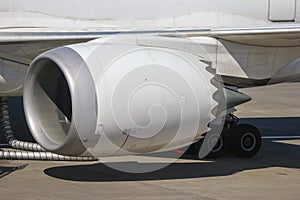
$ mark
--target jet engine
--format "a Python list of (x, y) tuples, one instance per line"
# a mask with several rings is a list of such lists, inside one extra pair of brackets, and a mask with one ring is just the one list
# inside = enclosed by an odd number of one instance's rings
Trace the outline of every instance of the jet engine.
[(26, 76), (24, 86), (24, 106), (27, 122), (33, 136), (39, 144), (49, 151), (65, 155), (80, 156), (84, 155), (103, 156), (121, 155), (156, 152), (164, 151), (185, 146), (191, 143), (209, 129), (208, 125), (214, 118), (212, 111), (217, 105), (213, 97), (217, 89), (211, 82), (213, 75), (209, 72), (207, 63), (201, 61), (200, 57), (186, 51), (166, 46), (144, 46), (134, 42), (114, 42), (92, 41), (87, 43), (71, 45), (51, 50), (40, 55), (31, 63)]

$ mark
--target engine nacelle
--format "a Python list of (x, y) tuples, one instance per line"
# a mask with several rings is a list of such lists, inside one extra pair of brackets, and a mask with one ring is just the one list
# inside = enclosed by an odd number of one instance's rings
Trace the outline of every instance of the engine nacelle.
[(90, 42), (58, 48), (42, 54), (33, 61), (26, 75), (24, 87), (24, 108), (29, 127), (36, 141), (49, 151), (65, 155), (80, 155), (107, 156), (164, 151), (188, 145), (197, 137), (208, 130), (208, 123), (213, 120), (212, 110), (216, 105), (213, 95), (216, 91), (216, 87), (211, 84), (212, 74), (206, 70), (207, 64), (201, 62), (199, 57), (183, 51), (169, 48), (140, 46), (134, 42), (130, 44)]

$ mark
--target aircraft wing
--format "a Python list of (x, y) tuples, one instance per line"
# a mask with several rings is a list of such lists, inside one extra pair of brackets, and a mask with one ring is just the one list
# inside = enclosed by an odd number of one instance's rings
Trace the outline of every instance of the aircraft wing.
[(82, 40), (88, 40), (119, 34), (145, 34), (178, 37), (193, 37), (208, 36), (218, 38), (226, 39), (238, 42), (261, 45), (282, 46), (299, 45), (300, 43), (299, 39), (300, 33), (300, 26), (272, 26), (256, 27), (234, 28), (209, 28), (197, 29), (193, 28), (189, 29), (169, 29), (161, 30), (157, 29), (141, 30), (129, 30), (111, 29), (105, 30), (101, 29), (99, 30), (95, 29), (89, 30), (90, 29), (81, 30), (71, 29), (67, 30), (47, 28), (4, 28), (0, 29), (0, 44), (16, 43), (23, 42), (21, 43), (43, 41), (59, 41)]
[(139, 34), (156, 35), (168, 37), (212, 37), (220, 39), (232, 41), (237, 43), (261, 46), (272, 46), (289, 47), (300, 46), (300, 26), (269, 26), (265, 27), (232, 28), (215, 29), (211, 28), (195, 29), (180, 29), (150, 30), (117, 30), (112, 29), (106, 30), (101, 29), (85, 30), (66, 30), (46, 28), (30, 28), (26, 27), (22, 28), (4, 28), (0, 29), (0, 57), (4, 59), (16, 61), (21, 63), (28, 64), (37, 56), (43, 52), (53, 48), (70, 44), (84, 42), (103, 37), (107, 37), (119, 34)]

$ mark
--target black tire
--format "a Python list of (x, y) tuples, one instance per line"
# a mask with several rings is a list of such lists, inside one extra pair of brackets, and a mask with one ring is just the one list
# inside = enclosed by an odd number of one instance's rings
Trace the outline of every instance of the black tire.
[(230, 138), (230, 143), (231, 151), (235, 156), (242, 157), (252, 157), (256, 155), (259, 151), (261, 146), (262, 138), (261, 140), (261, 135), (258, 129), (254, 126), (247, 124), (239, 124), (231, 129)]
[[(209, 149), (213, 149), (203, 158), (218, 158), (222, 156), (227, 153), (228, 153), (229, 149), (229, 139), (227, 134), (227, 130), (223, 130), (221, 136), (215, 135), (209, 135), (209, 133), (205, 135), (207, 136), (204, 137), (212, 137), (205, 141), (206, 140), (202, 139), (197, 142), (193, 144), (187, 149), (186, 154), (194, 155), (198, 155), (199, 152), (203, 144), (207, 146), (205, 148)], [(211, 146), (210, 139), (215, 139), (218, 138), (218, 140), (217, 142), (213, 148)]]
[(186, 150), (184, 154), (191, 155), (197, 155), (202, 145), (203, 139), (200, 139), (200, 140), (190, 145), (187, 150)]
[(229, 141), (227, 136), (227, 132), (225, 131), (223, 131), (221, 135), (219, 137), (217, 142), (213, 148), (207, 144), (205, 145), (208, 145), (208, 148), (212, 149), (208, 155), (204, 158), (218, 158), (228, 153), (229, 149)]

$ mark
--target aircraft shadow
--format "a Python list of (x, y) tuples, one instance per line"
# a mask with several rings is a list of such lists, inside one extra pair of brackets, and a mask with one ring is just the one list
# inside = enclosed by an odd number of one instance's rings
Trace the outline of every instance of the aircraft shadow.
[[(65, 180), (84, 182), (108, 182), (131, 181), (166, 180), (179, 179), (200, 178), (226, 176), (244, 171), (258, 169), (263, 169), (271, 167), (276, 167), (295, 168), (300, 169), (300, 144), (296, 145), (277, 142), (276, 140), (265, 139), (263, 142), (262, 148), (259, 154), (253, 158), (236, 158), (231, 156), (227, 156), (207, 162), (202, 162), (196, 163), (191, 160), (183, 163), (174, 163), (163, 169), (153, 172), (141, 174), (136, 174), (121, 172), (113, 169), (101, 163), (87, 165), (63, 166), (49, 168), (44, 170), (44, 173), (52, 177)], [(299, 129), (300, 123), (300, 118), (264, 118), (252, 119), (242, 119), (242, 123), (249, 123), (257, 125), (264, 135), (296, 135)], [(124, 163), (120, 162), (119, 164), (129, 164), (132, 166), (143, 167), (143, 165), (153, 165), (153, 167), (162, 163), (140, 164), (142, 163)]]

